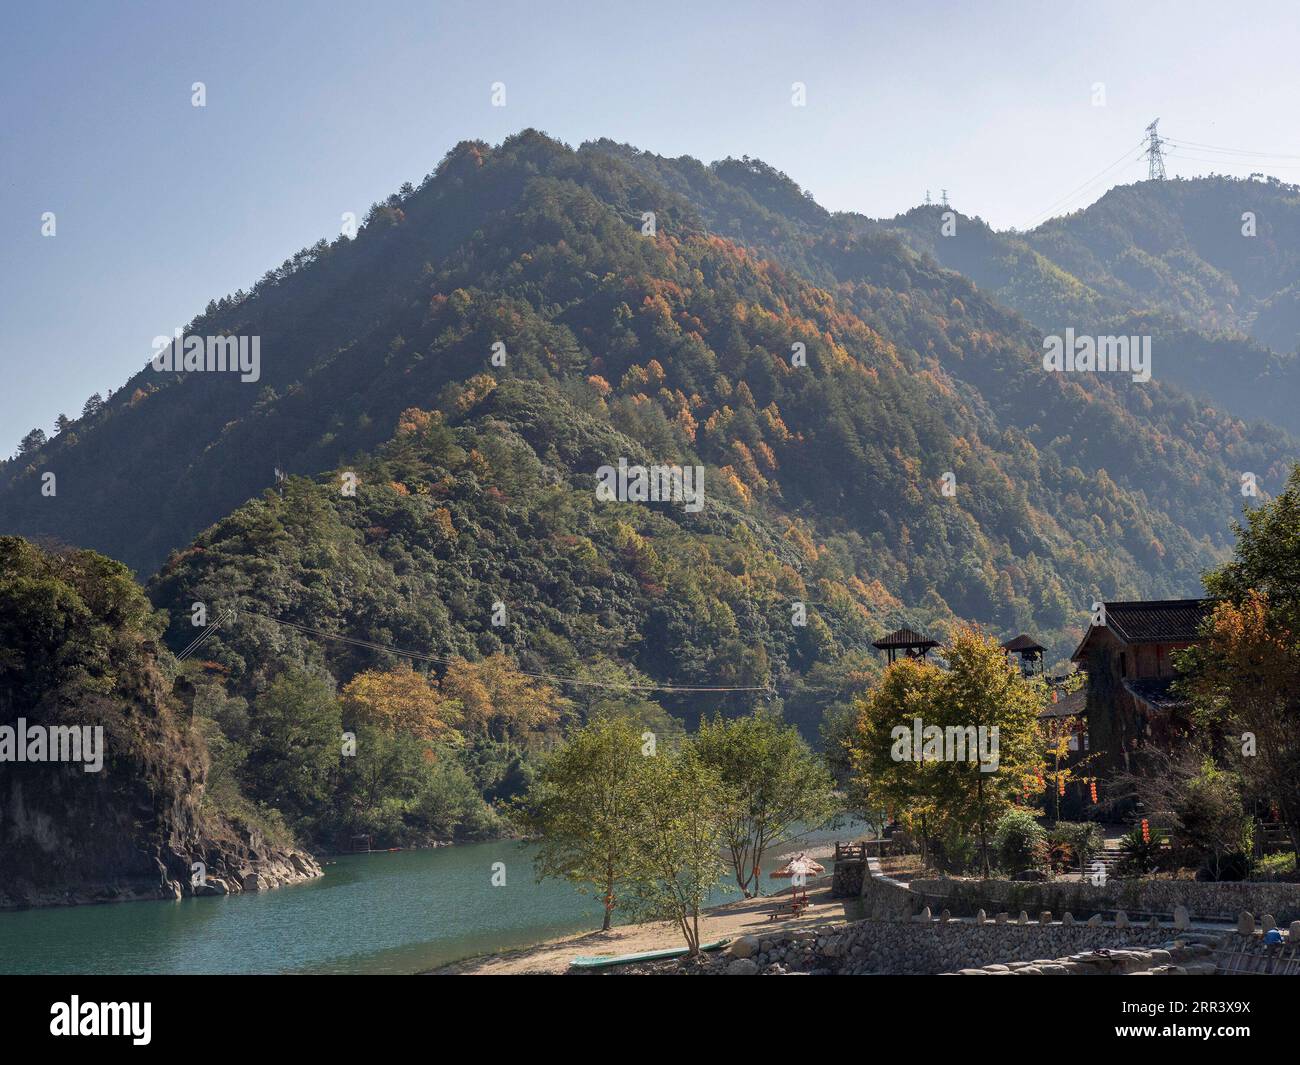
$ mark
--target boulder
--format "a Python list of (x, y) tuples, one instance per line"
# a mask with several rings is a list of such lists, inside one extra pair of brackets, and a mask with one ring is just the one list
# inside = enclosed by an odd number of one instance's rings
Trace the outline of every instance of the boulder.
[(1026, 911), (1022, 910), (1019, 915), (1017, 922), (1020, 925), (1026, 925), (1030, 922)]
[(1006, 924), (1009, 920), (1009, 914), (1006, 912), (1001, 912), (996, 915), (995, 922), (997, 924)]
[(1246, 935), (1253, 935), (1256, 929), (1254, 916), (1248, 911), (1242, 911), (1239, 915), (1237, 923), (1237, 930), (1239, 934)]
[(951, 919), (951, 912), (946, 908), (941, 911), (939, 918), (940, 923), (946, 924)]
[(1191, 922), (1189, 910), (1185, 906), (1179, 905), (1174, 907), (1173, 916), (1174, 929), (1183, 930), (1190, 928)]
[(1061, 920), (1062, 925), (1069, 927), (1075, 925), (1075, 920), (1072, 913), (1068, 912), (1063, 913)]
[(757, 975), (760, 971), (757, 963), (750, 958), (735, 958), (727, 964), (725, 975)]
[(1103, 923), (1103, 917), (1099, 914), (1097, 914), (1088, 919), (1087, 924), (1090, 927), (1101, 927)]
[(1277, 927), (1276, 921), (1273, 915), (1266, 914), (1261, 917), (1261, 928), (1265, 933)]
[(741, 959), (751, 958), (758, 952), (759, 948), (758, 938), (750, 935), (740, 937), (730, 945), (729, 951), (730, 957)]
[(1044, 910), (1039, 913), (1039, 921), (1040, 925), (1050, 925), (1052, 922), (1052, 915), (1051, 911)]
[[(988, 920), (987, 915), (985, 910), (981, 908), (978, 911), (976, 915), (976, 925), (984, 925)], [(1296, 938), (1296, 934), (1293, 930), (1293, 938)], [(1295, 923), (1300, 925), (1300, 921)]]
[(1130, 921), (1126, 912), (1122, 910), (1116, 912), (1114, 923), (1116, 928), (1126, 928), (1130, 927)]
[(1300, 943), (1300, 920), (1291, 922), (1289, 929), (1288, 938), (1289, 942), (1294, 943)]
[(245, 876), (242, 883), (242, 887), (245, 892), (256, 892), (266, 889), (266, 884), (262, 876), (256, 872), (251, 872)]

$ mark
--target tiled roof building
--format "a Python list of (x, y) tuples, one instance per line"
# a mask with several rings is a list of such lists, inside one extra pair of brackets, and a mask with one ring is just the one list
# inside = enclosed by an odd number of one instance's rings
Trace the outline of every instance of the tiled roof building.
[(1103, 611), (1104, 624), (1092, 624), (1072, 657), (1088, 674), (1086, 717), (1092, 749), (1098, 753), (1102, 765), (1112, 770), (1130, 770), (1132, 754), (1144, 743), (1174, 744), (1189, 729), (1184, 698), (1177, 688), (1178, 671), (1171, 655), (1199, 641), (1199, 628), (1214, 604), (1208, 599), (1106, 602)]

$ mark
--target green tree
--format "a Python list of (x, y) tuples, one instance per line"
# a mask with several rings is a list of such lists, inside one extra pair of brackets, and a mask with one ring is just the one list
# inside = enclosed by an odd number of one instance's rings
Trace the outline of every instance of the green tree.
[[(900, 660), (891, 666), (875, 689), (860, 701), (858, 729), (850, 754), (870, 793), (920, 826), (923, 839), (933, 839), (955, 828), (974, 830), (978, 836), (981, 867), (985, 877), (990, 874), (989, 831), (992, 824), (1007, 809), (1042, 759), (1041, 739), (1036, 720), (1045, 700), (1042, 683), (1025, 678), (1009, 660), (997, 641), (972, 627), (956, 631), (946, 651), (950, 668), (943, 670), (927, 662)], [(912, 735), (919, 726), (928, 737), (917, 761)]]
[(246, 785), (251, 797), (279, 808), (294, 827), (314, 824), (325, 812), (331, 799), (341, 753), (341, 711), (331, 684), (321, 677), (292, 669), (281, 673), (255, 702), (250, 749), (245, 763)]
[(879, 683), (856, 702), (857, 718), (853, 732), (844, 740), (854, 775), (853, 794), (863, 794), (885, 810), (885, 820), (896, 816), (918, 829), (924, 859), (928, 859), (931, 843), (939, 831), (940, 815), (938, 805), (940, 763), (897, 758), (895, 735), (898, 728), (910, 731), (916, 718), (926, 719), (938, 703), (941, 672), (932, 662), (900, 658), (885, 671)]
[(638, 807), (639, 817), (630, 841), (636, 864), (632, 882), (634, 911), (647, 919), (670, 920), (681, 929), (690, 956), (697, 956), (700, 948), (699, 910), (725, 874), (726, 866), (722, 857), (723, 787), (715, 771), (703, 763), (690, 744), (671, 754), (662, 752), (646, 760), (646, 774)]
[(603, 898), (603, 930), (609, 930), (620, 889), (634, 874), (637, 862), (633, 840), (643, 823), (643, 793), (649, 760), (642, 752), (641, 732), (627, 719), (601, 716), (576, 731), (545, 762), (523, 802), (525, 824), (541, 837), (535, 863), (538, 878), (555, 877), (569, 880), (583, 892), (594, 891)]
[(952, 761), (950, 772), (943, 773), (943, 801), (950, 803), (978, 828), (983, 876), (990, 875), (988, 836), (991, 823), (1011, 806), (1026, 777), (1040, 765), (1042, 756), (1041, 739), (1037, 719), (1044, 706), (1045, 694), (1041, 682), (1027, 680), (1003, 651), (998, 641), (975, 628), (959, 628), (946, 650), (949, 666), (940, 684), (939, 724), (961, 728), (973, 726), (996, 738), (996, 765), (990, 773), (983, 762)]
[(1233, 522), (1237, 538), (1233, 558), (1205, 576), (1205, 585), (1210, 594), (1242, 606), (1251, 590), (1268, 598), (1270, 613), (1292, 633), (1300, 631), (1300, 463), (1293, 468), (1283, 492), (1271, 501), (1245, 511), (1245, 522)]
[(1198, 718), (1224, 728), (1233, 737), (1227, 751), (1255, 796), (1275, 804), (1290, 836), (1294, 853), (1300, 855), (1300, 642), (1284, 621), (1290, 610), (1275, 611), (1271, 599), (1251, 589), (1240, 606), (1227, 600), (1218, 604), (1209, 620), (1207, 639), (1179, 661), (1191, 674), (1187, 685), (1194, 694)]
[(17, 453), (21, 457), (36, 451), (46, 443), (46, 435), (42, 429), (34, 428), (21, 439)]
[(716, 772), (723, 787), (722, 832), (738, 885), (746, 898), (761, 892), (760, 869), (765, 850), (790, 838), (796, 827), (816, 828), (837, 810), (832, 776), (793, 726), (784, 725), (772, 714), (757, 711), (749, 716), (727, 720), (717, 714), (710, 720), (702, 721), (693, 743), (702, 763)]

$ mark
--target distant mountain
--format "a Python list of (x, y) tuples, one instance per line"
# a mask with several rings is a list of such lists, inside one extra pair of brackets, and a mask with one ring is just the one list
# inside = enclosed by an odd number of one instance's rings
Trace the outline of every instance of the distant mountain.
[(1113, 189), (1089, 208), (1045, 223), (1028, 233), (997, 233), (979, 219), (959, 215), (945, 236), (942, 207), (919, 207), (884, 223), (854, 217), (862, 230), (893, 232), (943, 265), (969, 277), (980, 289), (1050, 333), (1069, 328), (1109, 336), (1137, 327), (1153, 336), (1156, 375), (1242, 417), (1265, 419), (1300, 433), (1300, 197), (1298, 187), (1270, 181), (1212, 177), (1143, 182)]
[[(2, 529), (93, 546), (147, 573), (163, 566), (151, 594), (171, 612), (173, 645), (190, 635), (178, 620), (198, 588), (283, 617), (372, 639), (374, 633), (469, 654), (500, 646), (537, 664), (611, 659), (660, 682), (697, 682), (724, 671), (794, 687), (820, 675), (832, 692), (873, 661), (868, 637), (900, 619), (941, 629), (958, 617), (1041, 634), (1059, 660), (1093, 600), (1195, 594), (1202, 571), (1223, 556), (1246, 470), (1270, 491), (1300, 453), (1294, 438), (1268, 425), (1250, 425), (1164, 381), (1044, 372), (1040, 333), (1025, 319), (888, 231), (822, 210), (789, 179), (756, 160), (667, 160), (602, 140), (574, 151), (531, 130), (494, 147), (461, 143), (418, 188), (407, 186), (372, 209), (359, 235), (302, 251), (246, 292), (211, 303), (186, 332), (261, 337), (261, 377), (145, 370), (51, 442), (0, 467)], [(707, 503), (696, 516), (673, 504), (594, 503), (596, 468), (622, 459), (704, 466)], [(431, 452), (414, 473), (392, 471), (411, 409), (441, 420), (466, 458)], [(316, 525), (268, 495), (277, 468), (317, 486), (285, 493), (320, 517)], [(257, 669), (234, 639), (217, 648), (224, 669), (253, 681)], [(497, 586), (522, 619), (502, 631), (484, 625)], [(790, 629), (795, 599), (819, 619), (815, 636)], [(567, 551), (590, 567), (567, 583), (553, 576)], [(367, 659), (352, 654), (327, 660), (341, 682)], [(363, 472), (356, 500), (336, 492), (342, 473)], [(57, 496), (41, 495), (42, 473), (57, 474)], [(265, 637), (258, 655), (298, 645)], [(316, 529), (337, 529), (339, 540), (317, 543)]]

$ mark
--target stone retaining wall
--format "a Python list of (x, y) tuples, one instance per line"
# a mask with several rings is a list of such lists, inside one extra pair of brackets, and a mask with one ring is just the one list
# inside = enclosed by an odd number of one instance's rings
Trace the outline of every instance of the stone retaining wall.
[(832, 893), (838, 897), (856, 897), (861, 896), (865, 869), (864, 863), (856, 861), (835, 863), (832, 878)]
[(936, 911), (946, 908), (955, 914), (971, 915), (978, 909), (1038, 912), (1045, 909), (1056, 913), (1069, 912), (1086, 917), (1098, 911), (1123, 910), (1139, 913), (1172, 914), (1176, 906), (1185, 906), (1193, 917), (1223, 917), (1235, 920), (1240, 911), (1272, 915), (1282, 926), (1300, 917), (1300, 883), (1204, 882), (1173, 880), (1112, 880), (1100, 888), (1086, 882), (1018, 882), (1014, 881), (942, 878), (911, 881), (912, 912), (928, 904)]
[[(1044, 959), (1056, 959), (1101, 948), (1114, 949), (1173, 950), (1172, 930), (1155, 931), (1147, 927), (1074, 924), (979, 924), (964, 920), (896, 921), (865, 920), (849, 924), (804, 930), (786, 930), (748, 938), (733, 945), (732, 956), (753, 961), (746, 971), (775, 973), (792, 971), (832, 974), (935, 974)], [(1178, 933), (1189, 942), (1216, 938)], [(1208, 953), (1208, 948), (1197, 948), (1198, 955)]]
[(906, 884), (885, 875), (880, 871), (879, 860), (875, 858), (868, 858), (866, 873), (863, 879), (861, 893), (864, 906), (865, 916), (873, 918), (890, 918), (905, 917), (920, 911), (924, 904), (915, 897)]

